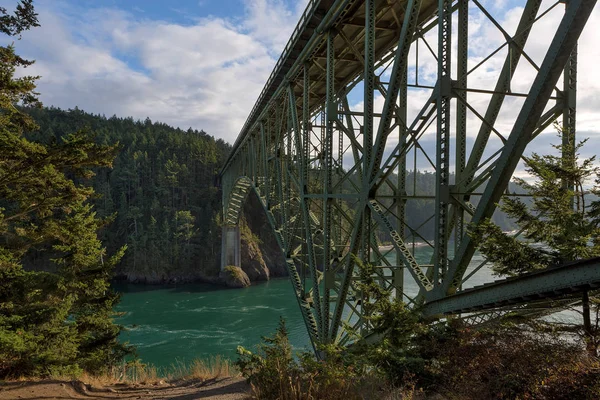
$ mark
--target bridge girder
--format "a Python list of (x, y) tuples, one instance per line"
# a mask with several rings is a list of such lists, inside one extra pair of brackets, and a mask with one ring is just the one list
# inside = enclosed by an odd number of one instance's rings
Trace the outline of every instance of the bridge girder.
[[(570, 0), (565, 4), (526, 0), (517, 26), (510, 32), (477, 0), (408, 0), (400, 1), (312, 0), (309, 5), (238, 138), (221, 176), (225, 225), (236, 225), (247, 190), (256, 190), (287, 262), (291, 280), (313, 344), (319, 342), (350, 343), (355, 332), (368, 337), (371, 327), (363, 309), (365, 299), (358, 288), (357, 259), (373, 263), (377, 282), (411, 306), (439, 307), (472, 285), (485, 270), (485, 263), (473, 264), (474, 247), (465, 226), (492, 216), (528, 144), (561, 116), (573, 135), (575, 131), (576, 43), (596, 1)], [(468, 31), (473, 15), (485, 20), (504, 38), (487, 55), (476, 53)], [(539, 22), (550, 15), (561, 16), (555, 32), (543, 32), (547, 40), (544, 54), (532, 55), (526, 52)], [(435, 187), (428, 191), (418, 185), (416, 170), (423, 168), (435, 174)], [(501, 65), (492, 86), (480, 87), (486, 66), (491, 60)], [(430, 210), (430, 217), (419, 222), (405, 212), (411, 205)], [(421, 245), (432, 249), (429, 260), (417, 257)], [(535, 78), (523, 81), (532, 71)]]

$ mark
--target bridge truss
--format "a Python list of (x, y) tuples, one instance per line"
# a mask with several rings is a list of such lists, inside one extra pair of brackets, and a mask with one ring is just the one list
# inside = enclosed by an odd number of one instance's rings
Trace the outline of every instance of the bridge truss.
[[(483, 0), (320, 0), (311, 0), (241, 132), (221, 176), (224, 205), (224, 230), (238, 226), (242, 206), (250, 190), (259, 197), (287, 262), (288, 271), (312, 342), (351, 343), (355, 331), (366, 337), (371, 330), (363, 306), (366, 300), (359, 289), (358, 260), (368, 260), (375, 268), (375, 280), (411, 306), (423, 305), (432, 314), (464, 311), (463, 297), (474, 311), (479, 303), (494, 306), (494, 297), (504, 290), (488, 290), (474, 307), (472, 294), (456, 298), (475, 284), (491, 281), (485, 262), (474, 262), (475, 246), (465, 226), (492, 217), (529, 143), (559, 119), (574, 139), (576, 111), (577, 41), (596, 2), (589, 0), (548, 1), (526, 0), (517, 19), (499, 21)], [(435, 187), (425, 188), (416, 169), (435, 175)], [(428, 218), (418, 220), (406, 210), (429, 212)]]

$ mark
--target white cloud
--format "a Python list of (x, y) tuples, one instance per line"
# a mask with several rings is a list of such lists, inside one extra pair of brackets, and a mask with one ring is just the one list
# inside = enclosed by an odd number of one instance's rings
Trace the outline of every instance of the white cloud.
[[(38, 87), (46, 104), (69, 108), (77, 106), (91, 112), (158, 120), (184, 128), (191, 126), (233, 142), (245, 120), (306, 5), (307, 0), (245, 0), (244, 17), (232, 19), (215, 18), (189, 19), (183, 24), (148, 19), (146, 14), (131, 14), (118, 9), (81, 9), (59, 0), (41, 0), (37, 5), (42, 26), (24, 34), (23, 40), (17, 44), (18, 51), (25, 56), (38, 60), (28, 73), (43, 75)], [(595, 46), (600, 27), (600, 11), (596, 8), (582, 36), (579, 55), (579, 100), (578, 119), (579, 129), (597, 135), (600, 130), (597, 114), (600, 104), (600, 81), (595, 79), (595, 70), (600, 63), (600, 53)], [(471, 4), (470, 39), (470, 68), (480, 61), (504, 39), (495, 27)], [(552, 13), (537, 23), (526, 51), (539, 63), (551, 36), (543, 33), (554, 31), (563, 10), (560, 5)], [(469, 76), (471, 86), (492, 89), (506, 54), (502, 51)], [(514, 6), (515, 0), (509, 0), (500, 8), (496, 2), (486, 2), (509, 33), (513, 34), (523, 8)], [(420, 83), (433, 84), (437, 73), (437, 65), (421, 42)], [(507, 136), (522, 100), (506, 100), (497, 128)], [(512, 90), (526, 92), (531, 84), (535, 70), (522, 60)], [(429, 95), (428, 91), (411, 91), (408, 116), (415, 116)], [(469, 102), (483, 115), (490, 95), (469, 94)], [(471, 112), (469, 118), (469, 136), (475, 136), (480, 122)], [(436, 50), (436, 33), (434, 29), (427, 37), (429, 44)], [(382, 99), (377, 96), (377, 108), (381, 107)], [(408, 65), (414, 70), (414, 57)], [(426, 134), (432, 136), (434, 126)]]
[[(65, 3), (47, 0), (35, 5), (42, 26), (25, 33), (21, 42), (17, 43), (19, 53), (37, 61), (25, 73), (43, 76), (37, 84), (44, 104), (68, 108), (78, 107), (91, 112), (143, 119), (147, 117), (184, 128), (191, 126), (231, 142), (235, 139), (269, 75), (279, 53), (290, 35), (304, 0), (289, 8), (280, 0), (262, 0), (258, 2), (248, 2), (243, 22), (218, 18), (204, 18), (185, 25), (153, 20), (116, 9), (101, 8), (88, 10), (68, 7)], [(267, 25), (264, 19), (264, 10), (268, 10)]]
[(243, 25), (250, 33), (255, 38), (268, 46), (273, 52), (276, 57), (281, 53), (294, 29), (307, 1), (301, 0), (294, 9), (290, 9), (283, 0), (246, 0), (245, 2), (248, 15)]
[[(596, 38), (600, 37), (600, 10), (596, 7), (581, 37), (579, 47), (578, 112), (578, 129), (580, 138), (590, 137), (594, 140), (600, 140), (600, 121), (598, 121), (598, 109), (600, 109), (600, 82), (595, 77), (595, 70), (600, 63), (600, 51), (598, 51)], [(503, 35), (493, 23), (472, 4), (470, 8), (469, 43), (469, 68), (473, 68), (483, 60), (493, 51), (504, 43)], [(561, 4), (536, 23), (526, 47), (526, 53), (540, 66), (564, 12), (564, 6)], [(505, 47), (496, 55), (486, 61), (469, 76), (469, 87), (489, 90), (493, 90), (507, 55), (507, 51)], [(524, 98), (507, 96), (495, 125), (496, 130), (506, 138), (510, 133), (520, 110), (524, 102)], [(421, 41), (419, 48), (419, 84), (434, 85), (437, 78), (437, 63)], [(510, 89), (516, 93), (528, 93), (536, 74), (535, 69), (523, 56), (515, 73)], [(500, 24), (510, 35), (514, 35), (523, 11), (521, 6), (505, 9), (496, 8), (494, 2), (487, 2)], [(408, 124), (415, 120), (418, 113), (425, 104), (430, 92), (426, 90), (410, 90), (408, 101)], [(547, 131), (532, 143), (526, 150), (526, 154), (533, 152), (547, 153), (552, 150), (549, 144), (556, 142), (556, 136), (551, 126)], [(467, 112), (467, 156), (470, 151), (482, 122), (471, 110)], [(481, 116), (485, 115), (491, 94), (468, 93), (469, 103)], [(434, 122), (423, 135), (420, 143), (431, 158), (435, 159), (435, 138), (436, 126)], [(502, 143), (496, 134), (492, 133), (483, 158), (489, 157), (501, 147)], [(409, 83), (415, 83), (415, 47), (413, 47), (409, 62)], [(424, 36), (431, 48), (437, 51), (437, 30), (434, 29)], [(417, 168), (432, 169), (425, 157), (420, 156)], [(353, 110), (358, 111), (362, 110), (361, 93), (355, 99)], [(396, 141), (391, 135), (386, 147), (386, 155), (395, 147)], [(382, 96), (376, 96), (375, 103), (376, 109), (380, 109), (383, 102)], [(451, 116), (451, 127), (454, 132), (456, 116), (453, 110)], [(451, 147), (451, 163), (454, 163), (454, 143)], [(453, 54), (458, 50), (454, 41)], [(542, 7), (543, 11), (550, 5), (546, 4)], [(550, 100), (549, 105), (554, 105), (554, 100)], [(456, 69), (452, 74), (456, 78)], [(562, 82), (557, 86), (562, 89)], [(456, 23), (453, 27), (456, 34)], [(379, 122), (375, 119), (375, 127)]]

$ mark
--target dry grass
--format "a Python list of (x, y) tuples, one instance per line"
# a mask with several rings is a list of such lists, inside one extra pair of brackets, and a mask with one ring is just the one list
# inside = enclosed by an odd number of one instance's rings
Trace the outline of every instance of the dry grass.
[(76, 379), (96, 387), (113, 385), (118, 384), (132, 384), (153, 385), (190, 380), (198, 380), (203, 381), (212, 379), (230, 377), (239, 375), (239, 373), (232, 364), (230, 360), (218, 356), (204, 360), (196, 359), (189, 363), (178, 362), (162, 370), (153, 365), (144, 364), (139, 362), (124, 364), (117, 367), (113, 367), (109, 372), (99, 375), (93, 375), (86, 373), (76, 377), (70, 376), (52, 376), (53, 379), (60, 380), (71, 380)]
[(188, 364), (180, 363), (171, 366), (169, 376), (169, 380), (205, 380), (228, 377), (239, 375), (239, 373), (232, 364), (230, 360), (223, 358), (219, 356), (215, 356), (206, 360), (195, 359), (194, 361)]

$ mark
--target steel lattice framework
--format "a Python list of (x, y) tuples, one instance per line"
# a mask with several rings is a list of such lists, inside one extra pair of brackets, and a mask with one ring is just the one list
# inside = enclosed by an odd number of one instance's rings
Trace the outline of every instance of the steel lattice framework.
[[(367, 260), (375, 266), (376, 281), (412, 306), (434, 304), (431, 313), (453, 311), (443, 307), (444, 300), (473, 286), (485, 263), (473, 266), (474, 244), (466, 232), (466, 224), (491, 218), (528, 144), (558, 118), (575, 135), (577, 63), (576, 44), (596, 0), (525, 1), (517, 26), (506, 27), (478, 0), (311, 0), (241, 132), (221, 176), (225, 227), (237, 227), (245, 197), (253, 190), (259, 198), (287, 262), (288, 271), (312, 342), (351, 343), (353, 331), (367, 337), (371, 329), (363, 311), (363, 297), (358, 289), (357, 260)], [(487, 55), (481, 53), (482, 42), (469, 33), (474, 21), (487, 23), (501, 40), (489, 40)], [(431, 216), (417, 225), (405, 214), (411, 203), (424, 206)], [(417, 168), (435, 173), (435, 187), (428, 193), (417, 180)], [(533, 37), (535, 26), (551, 16), (560, 22), (540, 37)], [(433, 248), (431, 260), (419, 260), (415, 254), (416, 242)], [(488, 78), (491, 62), (500, 67)], [(531, 42), (537, 54), (527, 54)], [(434, 235), (422, 234), (428, 228)], [(380, 246), (385, 240), (393, 246)]]

